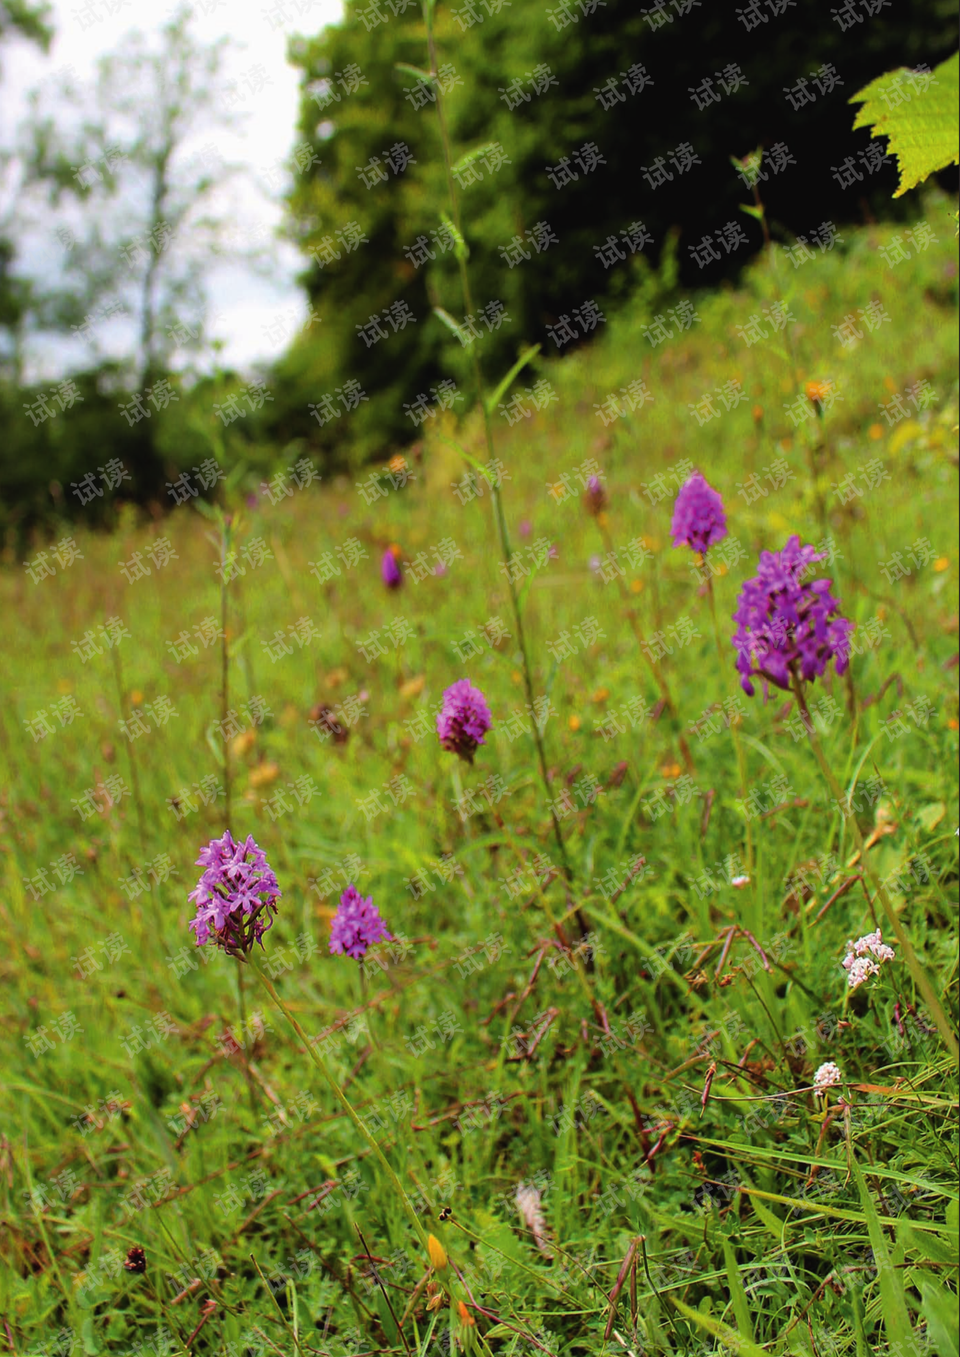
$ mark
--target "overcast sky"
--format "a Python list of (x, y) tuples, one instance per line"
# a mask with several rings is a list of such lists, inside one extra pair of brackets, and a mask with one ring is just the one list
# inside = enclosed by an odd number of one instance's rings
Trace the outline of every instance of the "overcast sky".
[[(228, 35), (236, 45), (224, 65), (224, 83), (237, 85), (246, 96), (239, 109), (250, 112), (236, 132), (215, 131), (216, 144), (225, 159), (247, 165), (261, 185), (274, 187), (260, 192), (251, 184), (232, 190), (245, 231), (261, 230), (266, 240), (283, 217), (279, 197), (284, 179), (283, 167), (293, 147), (298, 106), (298, 73), (286, 63), (287, 38), (296, 33), (311, 35), (342, 16), (342, 0), (191, 0), (196, 38), (206, 42)], [(156, 6), (148, 0), (52, 0), (54, 39), (49, 54), (16, 39), (4, 45), (0, 99), (4, 141), (27, 112), (27, 91), (38, 86), (55, 89), (67, 72), (84, 85), (95, 77), (97, 58), (116, 49), (124, 35), (135, 29), (148, 34), (158, 32), (180, 7), (175, 4)], [(243, 368), (281, 353), (306, 312), (306, 302), (292, 280), (305, 261), (286, 243), (276, 242), (270, 246), (272, 273), (269, 282), (242, 268), (221, 269), (208, 280), (212, 315), (220, 318), (210, 330), (225, 341), (222, 361)], [(69, 358), (68, 347), (53, 345), (32, 357), (31, 373), (45, 380), (56, 375)], [(45, 262), (31, 257), (29, 246), (24, 256), (31, 271)]]

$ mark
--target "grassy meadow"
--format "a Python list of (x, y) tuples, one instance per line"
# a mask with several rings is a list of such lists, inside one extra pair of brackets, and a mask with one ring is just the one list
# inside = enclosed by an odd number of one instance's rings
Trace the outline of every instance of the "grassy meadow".
[[(111, 537), (71, 525), (2, 565), (6, 697), (0, 710), (4, 1067), (0, 1128), (0, 1349), (19, 1354), (590, 1354), (940, 1354), (957, 1351), (957, 1064), (876, 897), (881, 878), (938, 1004), (955, 1015), (957, 994), (957, 270), (953, 204), (931, 194), (915, 227), (864, 226), (798, 264), (781, 249), (756, 261), (738, 288), (681, 298), (658, 276), (575, 353), (552, 359), (549, 341), (493, 411), (500, 483), (534, 684), (531, 710), (483, 459), (482, 424), (465, 399), (425, 419), (418, 448), (339, 480), (280, 463), (265, 488), (224, 465), (219, 519), (192, 500), (155, 520), (130, 513)], [(810, 689), (818, 740), (865, 841), (871, 874), (814, 756), (790, 692), (742, 692), (730, 641), (740, 585), (794, 533), (828, 553), (821, 568), (856, 627), (849, 682), (829, 672)], [(189, 931), (199, 849), (228, 826), (263, 847), (284, 894), (260, 962), (266, 976), (375, 1138), (409, 1199), (405, 1202), (255, 973)], [(669, 536), (675, 493), (695, 466), (724, 497), (729, 535), (703, 565)], [(484, 691), (494, 724), (472, 767), (439, 747), (435, 721), (444, 688), (465, 676)], [(328, 952), (330, 921), (349, 882), (373, 899), (392, 935), (360, 962)], [(898, 955), (853, 992), (842, 963), (848, 941), (879, 927)], [(608, 502), (597, 517), (583, 502), (589, 477), (600, 475)], [(394, 546), (405, 581), (388, 591), (380, 560)], [(843, 1081), (817, 1094), (813, 1072), (835, 1061)], [(553, 811), (542, 781), (533, 725), (541, 733)]]

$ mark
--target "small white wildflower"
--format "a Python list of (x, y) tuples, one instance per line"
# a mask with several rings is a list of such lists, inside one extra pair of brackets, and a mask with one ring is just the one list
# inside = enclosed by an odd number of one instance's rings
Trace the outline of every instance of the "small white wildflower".
[(869, 978), (878, 973), (882, 962), (895, 959), (895, 951), (882, 941), (880, 929), (847, 943), (847, 952), (841, 965), (848, 971), (849, 987), (852, 991)]
[(835, 1062), (826, 1062), (819, 1067), (814, 1076), (814, 1089), (817, 1094), (824, 1094), (828, 1088), (841, 1084), (842, 1079), (842, 1072)]
[(748, 885), (750, 881), (749, 875), (740, 875), (732, 879), (731, 883), (733, 887), (741, 889)]
[(848, 970), (848, 984), (851, 991), (856, 989), (869, 978), (879, 973), (879, 967), (875, 961), (868, 957), (851, 958), (847, 967), (847, 959), (844, 963)]
[(882, 941), (881, 931), (879, 929), (858, 939), (854, 945), (854, 950), (858, 956), (872, 954), (877, 961), (892, 960), (896, 957), (894, 950)]

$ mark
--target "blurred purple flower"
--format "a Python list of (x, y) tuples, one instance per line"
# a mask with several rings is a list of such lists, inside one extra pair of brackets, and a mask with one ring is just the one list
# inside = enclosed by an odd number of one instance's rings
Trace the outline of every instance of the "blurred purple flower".
[(532, 531), (532, 525), (529, 519), (524, 519), (519, 522), (518, 529), (519, 535), (522, 537), (529, 537)]
[(341, 895), (339, 907), (333, 921), (330, 942), (331, 953), (348, 955), (361, 960), (369, 947), (380, 940), (393, 940), (370, 897), (362, 898), (354, 885), (350, 884)]
[(459, 757), (472, 764), (475, 751), (478, 746), (485, 743), (484, 735), (491, 727), (491, 716), (481, 691), (464, 678), (444, 691), (442, 708), (437, 718), (437, 730), (443, 748), (456, 753)]
[(197, 945), (203, 945), (212, 936), (218, 946), (232, 955), (246, 955), (271, 926), (281, 892), (264, 853), (250, 835), (244, 843), (236, 843), (228, 830), (222, 838), (212, 840), (201, 851), (196, 863), (205, 868), (198, 885), (188, 898), (197, 904), (197, 914), (189, 926), (195, 930)]
[(247, 507), (250, 509), (256, 508), (260, 498), (256, 492), (251, 492), (247, 494), (245, 502)]
[(586, 485), (583, 500), (584, 507), (591, 516), (598, 516), (607, 506), (608, 501), (605, 489), (599, 476), (593, 475), (589, 479)]
[(721, 541), (727, 534), (726, 519), (721, 495), (711, 487), (699, 471), (695, 471), (680, 489), (675, 504), (671, 528), (674, 548), (686, 545), (698, 552), (705, 553), (709, 547)]
[(396, 589), (401, 586), (403, 579), (397, 559), (392, 550), (388, 550), (383, 556), (381, 569), (383, 581), (388, 589)]
[(831, 580), (809, 581), (802, 578), (813, 563), (825, 558), (811, 545), (801, 546), (799, 536), (793, 535), (780, 553), (761, 552), (757, 576), (744, 583), (733, 618), (739, 627), (733, 639), (742, 688), (749, 696), (755, 693), (750, 677), (758, 675), (775, 686), (789, 691), (794, 672), (805, 682), (822, 675), (833, 658), (838, 676), (848, 667), (853, 623), (839, 615), (839, 603), (830, 593)]

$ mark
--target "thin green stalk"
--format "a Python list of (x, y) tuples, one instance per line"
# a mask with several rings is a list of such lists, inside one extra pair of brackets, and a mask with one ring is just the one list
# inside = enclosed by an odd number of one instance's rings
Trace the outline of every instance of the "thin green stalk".
[[(535, 708), (535, 698), (530, 658), (518, 595), (511, 568), (512, 554), (498, 477), (491, 474), (489, 481), (502, 558), (507, 568), (506, 573), (512, 609), (522, 661), (522, 669), (527, 702), (532, 714)], [(438, 81), (437, 55), (433, 27), (433, 5), (431, 0), (424, 0), (423, 11), (427, 35), (430, 69), (434, 87), (445, 173), (453, 223), (462, 240), (459, 206), (453, 180), (449, 137), (442, 94)], [(544, 745), (538, 722), (533, 720), (533, 733), (541, 776), (550, 811), (552, 824), (566, 880), (572, 880), (572, 871), (552, 795)], [(491, 467), (495, 460), (495, 447), (490, 412), (487, 405), (481, 364), (475, 344), (471, 343), (471, 356), (477, 395), (482, 415), (488, 462)], [(466, 315), (474, 311), (464, 249), (458, 248), (456, 252)]]
[[(821, 546), (824, 551), (829, 550), (828, 545), (832, 540), (828, 515), (816, 474), (816, 453), (822, 449), (828, 451), (824, 410), (822, 400), (812, 401), (816, 418), (816, 436), (811, 438), (804, 435), (804, 442), (807, 449), (811, 477), (814, 487), (818, 521), (822, 536)], [(844, 677), (847, 694), (847, 707), (852, 726), (852, 740), (856, 743), (859, 716), (853, 680), (853, 667), (848, 665)], [(840, 553), (836, 551), (833, 566), (838, 592), (844, 593), (840, 582), (841, 571), (839, 565)], [(849, 583), (853, 588), (853, 577), (851, 572)], [(846, 539), (848, 547), (850, 542), (848, 533)]]
[(639, 1238), (644, 1273), (653, 1293), (659, 1302), (661, 1310), (668, 1321), (678, 1340), (682, 1339), (670, 1311), (654, 1282), (650, 1272), (646, 1248), (646, 1236), (641, 1234)]
[[(221, 513), (221, 587), (220, 592), (221, 614), (221, 732), (223, 740), (223, 774), (225, 798), (224, 826), (232, 836), (232, 776), (229, 739), (222, 733), (228, 729), (229, 691), (229, 642), (227, 637), (229, 572), (232, 564), (230, 551), (231, 525), (228, 515)], [(238, 1004), (241, 1031), (240, 1054), (245, 1076), (252, 1115), (256, 1121), (260, 1111), (259, 1094), (249, 1066), (249, 1059), (246, 1048), (247, 1026), (244, 967), (238, 957), (237, 968)]]
[[(823, 405), (821, 401), (812, 401), (816, 418), (817, 436), (811, 439), (807, 437), (805, 429), (802, 438), (807, 455), (809, 474), (813, 488), (818, 520), (824, 545), (830, 540), (829, 521), (819, 482), (816, 455), (820, 448), (827, 449)], [(763, 204), (755, 181), (753, 189), (757, 213), (763, 229), (766, 251), (771, 263), (771, 271), (777, 291), (782, 293), (776, 252), (773, 247)], [(848, 713), (853, 725), (853, 737), (855, 741), (859, 715), (853, 681), (852, 667), (848, 666), (845, 676)], [(792, 333), (786, 324), (784, 328), (785, 343), (793, 370), (793, 379), (798, 392), (800, 383), (797, 356)]]
[(250, 1258), (253, 1263), (264, 1286), (273, 1301), (282, 1321), (291, 1337), (298, 1353), (304, 1353), (298, 1336), (287, 1317), (275, 1293), (268, 1283), (254, 1254), (249, 1254)]
[[(227, 637), (228, 613), (228, 572), (231, 566), (230, 553), (230, 526), (227, 516), (223, 514), (221, 524), (221, 734), (228, 728), (227, 721), (229, 705), (229, 645)], [(225, 824), (229, 831), (232, 821), (232, 777), (229, 740), (223, 734), (223, 771), (225, 802)]]
[(861, 863), (870, 877), (885, 914), (896, 936), (908, 968), (933, 1017), (938, 1030), (955, 1063), (960, 1063), (960, 1050), (955, 1033), (924, 969), (916, 955), (893, 905), (885, 886), (868, 858), (862, 835), (853, 812), (845, 810), (846, 800), (816, 736), (804, 693), (802, 682), (794, 669), (792, 673), (792, 684), (809, 743), (859, 852)]
[[(627, 619), (633, 631), (642, 655), (652, 674), (677, 730), (677, 739), (689, 774), (694, 775), (696, 771), (691, 751), (682, 730), (678, 711), (661, 667), (654, 658), (645, 641), (642, 628), (623, 579), (617, 573), (616, 578), (619, 590), (625, 606)], [(609, 532), (597, 516), (597, 525), (608, 556), (612, 559), (616, 553)]]
[(382, 1047), (374, 1030), (373, 1021), (373, 1016), (378, 1006), (374, 1003), (368, 1004), (367, 1000), (368, 994), (368, 979), (363, 956), (359, 960), (359, 970), (361, 1001), (360, 1012), (367, 1015), (367, 1024), (371, 1045), (376, 1054), (382, 1058), (383, 1054)]
[(308, 1055), (323, 1076), (337, 1100), (363, 1138), (373, 1151), (391, 1181), (413, 1224), (415, 1231), (426, 1251), (427, 1239), (418, 1216), (396, 1173), (385, 1156), (378, 1143), (348, 1100), (322, 1058), (282, 999), (278, 995), (272, 983), (261, 970), (258, 961), (251, 955), (249, 961), (258, 979), (305, 1048)]
[[(708, 577), (708, 594), (715, 640), (722, 673), (729, 665), (728, 653), (724, 649), (716, 611), (716, 604), (711, 573)], [(737, 731), (735, 718), (731, 717), (729, 725), (734, 745), (738, 765), (741, 801), (745, 803), (747, 794), (747, 773), (745, 753)], [(754, 875), (753, 840), (749, 811), (745, 823), (747, 860), (747, 872), (753, 885)]]
[[(599, 1019), (601, 1007), (591, 987), (584, 967), (582, 967), (576, 949), (567, 945), (580, 983), (595, 1014)], [(546, 889), (535, 872), (533, 879), (543, 910), (554, 933), (561, 940), (565, 939), (561, 921), (556, 918), (546, 893)], [(499, 828), (507, 837), (510, 846), (520, 866), (527, 867), (527, 861), (512, 831), (494, 807), (491, 804), (491, 811)], [(581, 906), (577, 906), (574, 913), (580, 927), (582, 937), (586, 937), (590, 931)]]

